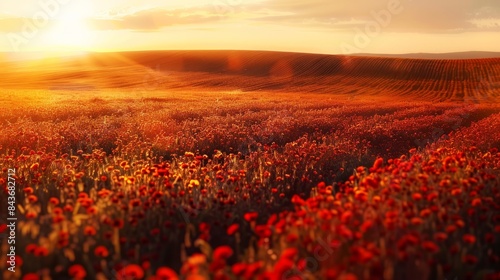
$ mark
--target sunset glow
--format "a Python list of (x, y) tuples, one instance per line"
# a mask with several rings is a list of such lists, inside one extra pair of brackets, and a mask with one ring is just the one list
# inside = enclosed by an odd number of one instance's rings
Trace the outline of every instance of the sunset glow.
[[(271, 50), (335, 54), (348, 53), (393, 53), (481, 51), (500, 51), (500, 4), (496, 1), (441, 1), (437, 3), (429, 0), (417, 1), (400, 0), (352, 1), (249, 0), (174, 1), (166, 4), (162, 1), (140, 1), (132, 0), (118, 1), (48, 0), (38, 1), (30, 0), (21, 7), (14, 2), (4, 0), (0, 5), (0, 52), (19, 51), (77, 50), (94, 51), (149, 50), (167, 49), (226, 49)], [(35, 31), (27, 36), (28, 26), (34, 27)]]

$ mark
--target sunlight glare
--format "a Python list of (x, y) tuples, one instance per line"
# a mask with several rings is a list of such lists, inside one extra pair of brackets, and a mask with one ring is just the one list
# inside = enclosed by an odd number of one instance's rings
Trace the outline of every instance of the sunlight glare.
[(92, 38), (91, 31), (88, 27), (86, 21), (91, 13), (91, 3), (84, 1), (79, 1), (70, 6), (67, 6), (62, 9), (60, 15), (54, 19), (54, 23), (45, 34), (43, 41), (44, 47), (70, 50), (86, 50), (92, 46)]

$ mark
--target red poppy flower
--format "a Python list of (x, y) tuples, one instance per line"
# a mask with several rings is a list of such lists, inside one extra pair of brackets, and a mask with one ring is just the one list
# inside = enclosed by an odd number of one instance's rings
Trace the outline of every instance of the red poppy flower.
[(431, 253), (437, 253), (439, 250), (439, 248), (434, 242), (430, 241), (425, 241), (423, 242), (422, 243), (422, 248)]
[(272, 232), (268, 225), (258, 225), (255, 227), (255, 231), (257, 235), (261, 238), (266, 238), (271, 236), (272, 234)]
[(23, 280), (38, 280), (41, 278), (37, 275), (39, 274), (33, 273), (27, 273), (29, 274), (24, 275), (22, 279)]
[(22, 190), (26, 193), (24, 194), (28, 194), (28, 195), (33, 193), (34, 192), (33, 189), (34, 188), (28, 187), (27, 187)]
[(121, 229), (124, 225), (124, 221), (121, 219), (115, 219), (114, 221), (113, 219), (112, 226), (115, 228)]
[(28, 219), (33, 219), (37, 217), (37, 213), (34, 211), (30, 210), (26, 213), (25, 217)]
[(463, 237), (463, 241), (468, 244), (474, 244), (476, 240), (476, 237), (474, 235), (470, 234), (465, 234)]
[(473, 255), (468, 254), (463, 257), (463, 262), (469, 264), (476, 264), (478, 262), (478, 258), (477, 257)]
[(230, 257), (233, 253), (233, 251), (231, 247), (224, 245), (225, 246), (220, 246), (215, 249), (213, 253), (213, 256), (215, 261), (225, 260)]
[(39, 166), (39, 164), (37, 163), (35, 163), (31, 165), (30, 168), (33, 172), (34, 171), (38, 170)]
[(348, 274), (344, 274), (339, 277), (339, 280), (358, 280), (358, 278), (355, 274), (351, 273), (346, 273)]
[(482, 203), (480, 198), (474, 198), (471, 203), (471, 204), (473, 207), (477, 207), (481, 205)]
[(119, 271), (117, 277), (118, 280), (138, 280), (143, 278), (144, 276), (144, 272), (140, 265), (134, 264), (129, 264)]
[(38, 247), (38, 245), (36, 244), (28, 244), (25, 249), (26, 252), (32, 254), (34, 254)]
[(84, 229), (84, 234), (88, 236), (92, 236), (96, 234), (96, 232), (97, 232), (95, 228), (91, 226), (86, 226)]
[(226, 232), (228, 235), (232, 235), (236, 233), (239, 229), (239, 225), (237, 224), (233, 224), (231, 225), (227, 228)]
[(291, 271), (295, 264), (294, 263), (294, 262), (286, 258), (280, 258), (276, 263), (274, 266), (274, 272), (278, 278), (275, 279), (281, 279), (281, 278), (286, 275), (283, 275), (289, 271)]
[(109, 252), (107, 248), (106, 247), (101, 245), (102, 246), (97, 246), (94, 251), (94, 254), (98, 257), (104, 258), (108, 256), (109, 256)]
[(298, 250), (295, 248), (288, 248), (284, 250), (283, 250), (280, 256), (280, 258), (284, 258), (290, 260), (290, 261), (294, 261), (295, 258), (298, 254)]
[(244, 218), (247, 222), (251, 222), (256, 220), (258, 216), (258, 213), (256, 212), (248, 212), (244, 214)]
[(60, 203), (58, 198), (54, 197), (51, 197), (49, 201), (50, 204), (54, 205), (58, 205)]
[(36, 203), (38, 201), (38, 197), (34, 195), (29, 195), (28, 197), (28, 201), (31, 203)]
[(158, 268), (155, 275), (157, 280), (177, 280), (179, 279), (177, 273), (173, 270), (167, 267), (161, 267), (159, 268)]
[(448, 237), (448, 235), (446, 233), (442, 232), (438, 232), (434, 234), (434, 237), (436, 241), (441, 242), (445, 241)]
[(35, 256), (43, 257), (48, 255), (49, 253), (48, 249), (44, 247), (37, 247), (34, 253)]
[(422, 199), (423, 198), (422, 195), (423, 194), (421, 194), (417, 192), (418, 193), (413, 193), (412, 196), (413, 200), (418, 201)]
[(85, 269), (82, 265), (78, 264), (73, 264), (75, 265), (70, 266), (68, 270), (68, 273), (72, 278), (77, 279), (84, 279), (87, 275), (87, 273)]

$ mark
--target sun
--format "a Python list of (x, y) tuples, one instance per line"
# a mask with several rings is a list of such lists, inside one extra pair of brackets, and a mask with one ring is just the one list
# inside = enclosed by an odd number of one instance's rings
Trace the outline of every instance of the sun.
[(61, 8), (60, 12), (54, 19), (53, 24), (45, 31), (42, 39), (42, 43), (45, 48), (53, 50), (88, 50), (92, 45), (92, 30), (87, 26), (87, 21), (91, 13), (91, 4), (87, 1), (77, 1)]

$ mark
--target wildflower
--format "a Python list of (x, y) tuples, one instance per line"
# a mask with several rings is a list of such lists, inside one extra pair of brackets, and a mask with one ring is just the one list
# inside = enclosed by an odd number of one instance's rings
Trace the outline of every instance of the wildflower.
[(28, 187), (24, 188), (23, 187), (23, 192), (24, 190), (25, 194), (29, 194), (28, 195), (33, 193), (34, 192), (33, 189), (34, 188)]
[(298, 254), (298, 250), (295, 248), (287, 248), (281, 252), (280, 258), (284, 258), (293, 261)]
[(155, 277), (156, 275), (156, 280), (177, 280), (179, 279), (177, 273), (173, 270), (167, 267), (159, 267), (156, 272)]
[(75, 279), (84, 279), (87, 275), (87, 273), (85, 269), (82, 265), (78, 264), (73, 264), (75, 265), (70, 266), (68, 270), (68, 274)]
[(33, 219), (37, 217), (38, 215), (36, 214), (38, 213), (32, 210), (28, 210), (25, 216), (28, 219)]
[(473, 235), (469, 234), (465, 234), (463, 237), (463, 241), (468, 244), (474, 244), (476, 240), (476, 237)]
[(421, 243), (422, 247), (422, 248), (431, 253), (437, 253), (439, 250), (439, 248), (434, 242), (430, 241), (425, 241)]
[(256, 212), (248, 212), (244, 214), (244, 218), (247, 222), (251, 222), (256, 220), (258, 216), (258, 213)]
[(255, 231), (257, 235), (261, 238), (263, 238), (270, 237), (272, 234), (272, 232), (268, 225), (259, 225), (255, 227)]
[(90, 236), (94, 236), (97, 232), (95, 228), (91, 226), (86, 226), (84, 229), (84, 235)]
[(104, 246), (97, 246), (94, 251), (95, 256), (99, 257), (104, 258), (108, 256), (109, 256), (109, 252), (107, 248)]
[(434, 237), (436, 241), (441, 242), (445, 241), (448, 237), (448, 235), (446, 233), (442, 232), (438, 232), (434, 234)]
[(54, 205), (58, 205), (60, 203), (58, 198), (54, 197), (51, 197), (49, 201), (50, 204)]
[(38, 274), (34, 273), (28, 273), (23, 276), (22, 280), (40, 280), (40, 276), (39, 278)]
[(231, 247), (227, 246), (223, 245), (225, 246), (220, 246), (215, 249), (213, 253), (213, 256), (214, 260), (218, 261), (219, 260), (225, 260), (230, 257), (233, 253), (233, 249), (232, 251)]
[(472, 265), (477, 263), (478, 262), (478, 258), (477, 257), (473, 255), (468, 254), (463, 257), (463, 262), (467, 264), (471, 264)]
[(479, 198), (474, 198), (471, 203), (471, 204), (473, 207), (477, 207), (481, 205), (481, 199)]
[(123, 228), (124, 224), (124, 221), (121, 219), (115, 219), (114, 221), (113, 219), (112, 225), (114, 228), (118, 228), (119, 229)]
[(25, 249), (26, 252), (30, 254), (34, 254), (38, 247), (38, 245), (36, 244), (28, 244)]
[(418, 201), (422, 199), (422, 195), (421, 194), (417, 192), (418, 193), (413, 193), (412, 196), (413, 200)]
[(121, 269), (118, 273), (118, 278), (116, 279), (123, 280), (138, 280), (143, 278), (144, 276), (144, 272), (142, 268), (139, 265), (135, 264), (130, 264)]
[(234, 274), (239, 277), (243, 276), (247, 268), (247, 264), (243, 263), (235, 263), (237, 264), (233, 264), (231, 269), (233, 273)]
[(231, 225), (227, 228), (226, 232), (228, 235), (232, 235), (236, 233), (239, 229), (239, 225), (237, 224), (233, 224)]
[(34, 253), (35, 256), (44, 257), (48, 255), (49, 253), (48, 249), (44, 247), (37, 247)]
[(28, 197), (28, 201), (31, 203), (36, 203), (38, 201), (38, 197), (34, 195), (29, 195)]

